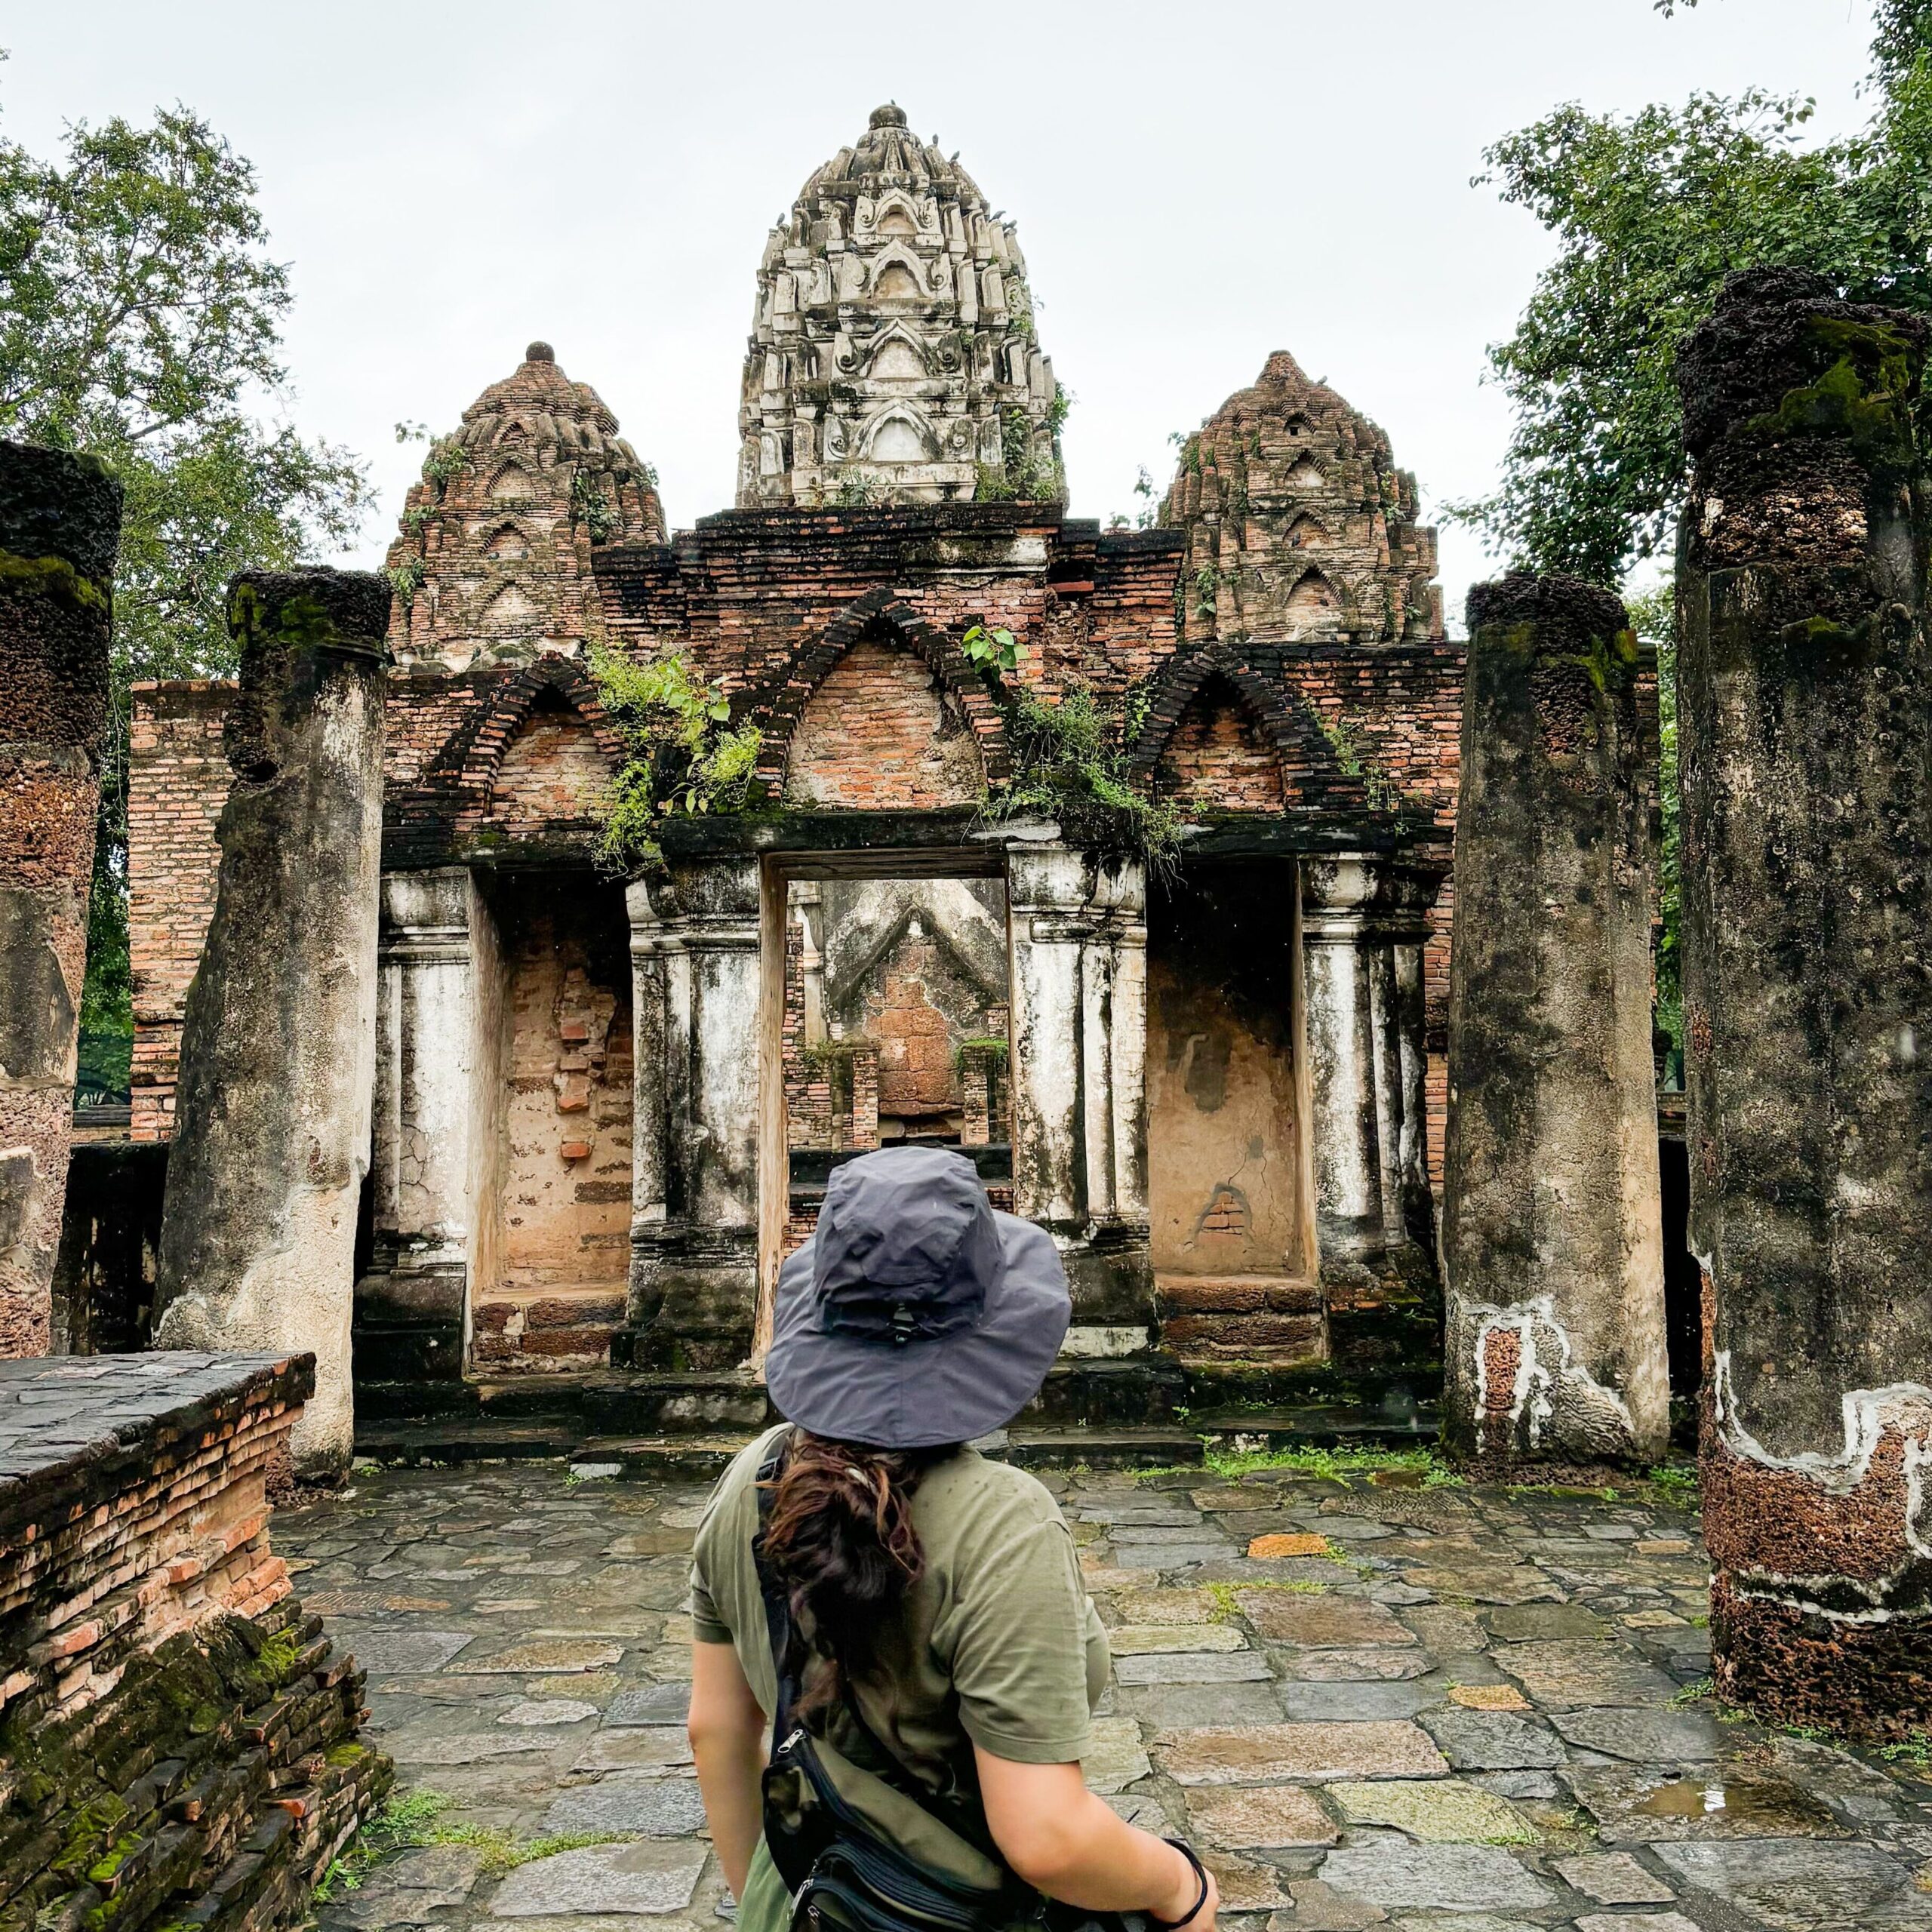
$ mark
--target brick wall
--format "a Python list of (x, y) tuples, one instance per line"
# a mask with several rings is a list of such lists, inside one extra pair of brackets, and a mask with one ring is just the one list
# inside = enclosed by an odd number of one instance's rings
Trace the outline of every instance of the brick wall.
[(226, 683), (183, 682), (134, 687), (129, 744), (128, 852), (134, 1019), (131, 1137), (137, 1141), (164, 1140), (172, 1133), (183, 1008), (214, 909), (220, 857), (215, 833), (232, 775), (223, 749), (223, 723), (235, 688)]
[(497, 767), (488, 814), (490, 826), (513, 840), (540, 840), (553, 836), (559, 826), (596, 825), (613, 777), (611, 764), (582, 716), (559, 700), (534, 706), (506, 745)]
[(983, 784), (981, 762), (971, 728), (955, 706), (943, 703), (932, 671), (915, 654), (880, 640), (866, 639), (841, 657), (810, 699), (790, 739), (783, 796), (789, 805), (921, 811), (977, 804)]
[(23, 1925), (271, 1928), (301, 1923), (311, 1884), (389, 1787), (388, 1762), (358, 1741), (363, 1678), (292, 1599), (287, 1567), (269, 1546), (266, 1479), (287, 1459), (288, 1431), (312, 1386), (312, 1359), (171, 1353), (0, 1364), (0, 1700), (8, 1802), (0, 1810), (0, 1920)]
[(1155, 766), (1156, 791), (1186, 808), (1277, 812), (1284, 804), (1284, 783), (1281, 758), (1263, 738), (1251, 715), (1231, 688), (1217, 681), (1198, 693), (1186, 706)]

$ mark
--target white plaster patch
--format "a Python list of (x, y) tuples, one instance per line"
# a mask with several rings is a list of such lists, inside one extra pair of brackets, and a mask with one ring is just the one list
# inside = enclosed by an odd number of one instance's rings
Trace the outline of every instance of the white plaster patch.
[(1149, 1343), (1146, 1326), (1087, 1325), (1069, 1328), (1060, 1352), (1063, 1358), (1091, 1359), (1116, 1359), (1145, 1352)]

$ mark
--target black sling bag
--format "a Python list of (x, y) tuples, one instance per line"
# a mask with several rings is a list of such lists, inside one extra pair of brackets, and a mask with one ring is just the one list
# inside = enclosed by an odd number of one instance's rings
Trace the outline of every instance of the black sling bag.
[(764, 1556), (764, 1531), (784, 1453), (781, 1446), (758, 1471), (760, 1528), (753, 1551), (777, 1684), (771, 1747), (762, 1783), (764, 1835), (776, 1869), (795, 1900), (792, 1932), (1000, 1932), (1029, 1923), (1047, 1932), (1141, 1932), (1163, 1923), (1144, 1913), (1097, 1913), (1051, 1902), (1014, 1874), (994, 1845), (976, 1807), (938, 1797), (911, 1774), (866, 1722), (848, 1686), (842, 1707), (874, 1762), (859, 1767), (912, 1801), (987, 1861), (1001, 1875), (992, 1885), (977, 1885), (914, 1856), (844, 1799), (827, 1770), (810, 1730), (792, 1715), (800, 1693), (804, 1646), (795, 1641), (786, 1590)]

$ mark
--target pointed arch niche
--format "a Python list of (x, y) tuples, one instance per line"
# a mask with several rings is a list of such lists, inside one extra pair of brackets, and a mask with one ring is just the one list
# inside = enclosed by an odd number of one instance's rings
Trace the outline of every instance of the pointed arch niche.
[(984, 789), (983, 767), (976, 734), (959, 704), (920, 653), (909, 648), (890, 624), (875, 621), (835, 660), (804, 705), (788, 744), (782, 793), (783, 803), (794, 808), (928, 811), (977, 804)]
[(1225, 673), (1216, 672), (1204, 678), (1183, 710), (1155, 765), (1154, 781), (1158, 793), (1186, 808), (1207, 810), (1280, 812), (1287, 801), (1282, 762), (1247, 699)]

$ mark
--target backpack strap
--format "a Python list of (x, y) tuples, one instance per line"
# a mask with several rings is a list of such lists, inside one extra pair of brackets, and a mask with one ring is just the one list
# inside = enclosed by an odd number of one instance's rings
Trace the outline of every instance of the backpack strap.
[[(782, 1438), (759, 1466), (756, 1479), (759, 1525), (753, 1544), (754, 1561), (765, 1614), (777, 1688), (771, 1755), (793, 1730), (792, 1712), (801, 1694), (804, 1646), (797, 1641), (786, 1589), (764, 1554), (764, 1537), (773, 1506), (774, 1488), (784, 1465), (789, 1438)], [(849, 1681), (844, 1683), (841, 1707), (875, 1762), (858, 1762), (858, 1767), (913, 1801), (942, 1825), (1004, 1868), (1006, 1864), (977, 1808), (959, 1798), (938, 1795), (912, 1773), (865, 1718)]]

